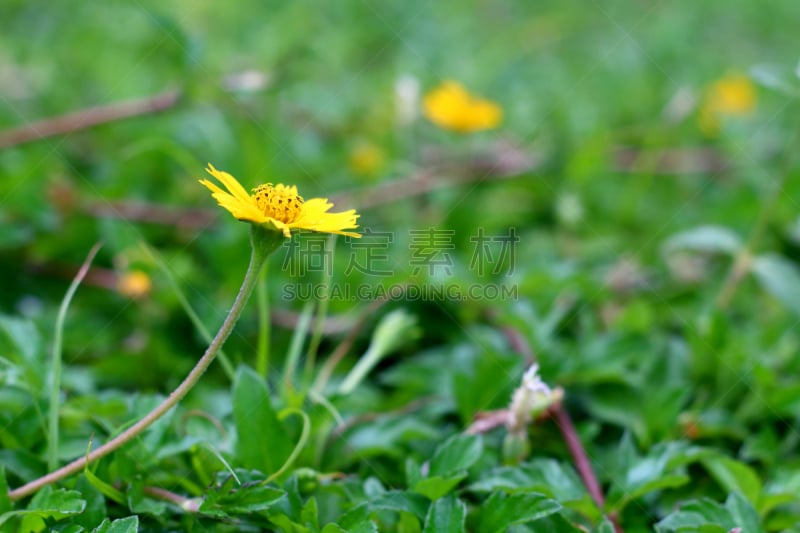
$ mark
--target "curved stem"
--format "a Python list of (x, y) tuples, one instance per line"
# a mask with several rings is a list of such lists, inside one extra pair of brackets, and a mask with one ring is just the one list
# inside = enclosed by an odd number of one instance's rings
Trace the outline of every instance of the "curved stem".
[(52, 352), (48, 428), (48, 469), (56, 469), (59, 446), (59, 403), (61, 390), (62, 346), (64, 324), (67, 312), (73, 297), (82, 281), (88, 272), (94, 258), (102, 245), (99, 241), (92, 248), (69, 287), (63, 299), (57, 314)]
[(290, 455), (279, 469), (279, 470), (260, 483), (266, 484), (281, 476), (295, 461), (309, 440), (311, 428), (311, 422), (309, 416), (299, 408), (289, 407), (279, 413), (278, 418), (282, 421), (291, 414), (295, 414), (301, 417), (303, 421), (303, 425), (301, 435), (295, 447), (292, 451)]
[(33, 493), (45, 486), (56, 482), (82, 470), (84, 466), (105, 456), (121, 447), (139, 435), (178, 403), (194, 386), (213, 361), (218, 352), (232, 331), (241, 314), (258, 278), (258, 273), (269, 254), (277, 247), (278, 243), (265, 245), (265, 239), (256, 235), (257, 230), (253, 225), (251, 258), (244, 280), (234, 303), (218, 332), (201, 358), (180, 385), (159, 405), (132, 426), (108, 442), (91, 452), (88, 456), (79, 458), (64, 466), (48, 474), (9, 492), (8, 497), (12, 500), (17, 500)]

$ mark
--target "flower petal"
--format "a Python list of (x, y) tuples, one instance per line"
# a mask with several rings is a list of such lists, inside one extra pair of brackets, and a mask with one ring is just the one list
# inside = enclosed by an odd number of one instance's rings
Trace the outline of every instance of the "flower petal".
[(232, 214), (236, 218), (240, 220), (246, 220), (259, 223), (264, 222), (266, 218), (263, 214), (253, 203), (248, 196), (248, 201), (243, 201), (236, 197), (224, 191), (215, 184), (207, 180), (198, 180), (212, 192), (212, 196), (218, 203)]
[(356, 221), (359, 216), (354, 210), (338, 213), (330, 213), (326, 212), (334, 205), (326, 199), (320, 198), (311, 198), (303, 204), (303, 210), (299, 218), (288, 225), (293, 228), (304, 229), (315, 231), (341, 234), (359, 238), (360, 234), (352, 232), (347, 232), (342, 230), (349, 229), (354, 229), (358, 227)]
[(210, 162), (206, 171), (222, 183), (234, 197), (242, 201), (250, 201), (250, 196), (241, 184), (229, 173), (222, 171), (218, 171)]

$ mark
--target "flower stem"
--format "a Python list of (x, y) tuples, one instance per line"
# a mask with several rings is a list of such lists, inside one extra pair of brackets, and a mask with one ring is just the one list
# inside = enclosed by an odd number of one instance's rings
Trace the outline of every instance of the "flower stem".
[[(110, 441), (99, 447), (84, 457), (78, 458), (65, 466), (9, 492), (8, 497), (12, 500), (17, 500), (29, 495), (48, 485), (58, 481), (80, 471), (87, 465), (109, 454), (134, 439), (176, 405), (195, 385), (213, 361), (218, 352), (232, 331), (234, 326), (238, 320), (257, 281), (259, 272), (266, 259), (280, 244), (281, 240), (264, 235), (268, 231), (254, 226), (251, 236), (252, 248), (250, 262), (241, 287), (233, 305), (218, 332), (201, 358), (180, 385), (160, 404), (136, 423)], [(271, 230), (269, 233), (279, 234)]]
[(256, 295), (258, 307), (259, 331), (258, 336), (256, 366), (256, 370), (258, 374), (267, 379), (269, 371), (270, 361), (269, 345), (270, 341), (270, 306), (266, 282), (267, 270), (268, 266), (265, 266), (261, 273)]

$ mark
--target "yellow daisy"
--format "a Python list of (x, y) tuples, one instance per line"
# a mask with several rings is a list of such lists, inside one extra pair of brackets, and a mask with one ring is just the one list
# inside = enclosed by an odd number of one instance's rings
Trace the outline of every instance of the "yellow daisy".
[(699, 122), (701, 128), (706, 134), (714, 135), (719, 132), (722, 119), (730, 117), (746, 116), (752, 114), (757, 105), (757, 94), (755, 85), (749, 78), (739, 73), (732, 73), (714, 82), (707, 90), (700, 107)]
[(446, 81), (426, 94), (423, 102), (425, 115), (432, 122), (440, 127), (462, 133), (466, 133), (496, 128), (502, 121), (502, 109), (495, 102), (477, 97), (469, 93), (460, 83), (453, 81)]
[(292, 229), (304, 229), (319, 232), (334, 233), (359, 238), (360, 234), (342, 230), (358, 228), (356, 220), (359, 216), (354, 209), (339, 213), (327, 213), (333, 204), (322, 198), (313, 198), (306, 201), (298, 194), (296, 186), (269, 183), (260, 185), (252, 190), (252, 194), (248, 194), (244, 187), (228, 172), (219, 171), (209, 164), (206, 171), (224, 185), (228, 192), (223, 191), (219, 186), (207, 179), (199, 181), (210, 190), (214, 198), (237, 219), (258, 224), (269, 224), (283, 233), (286, 238), (290, 238)]

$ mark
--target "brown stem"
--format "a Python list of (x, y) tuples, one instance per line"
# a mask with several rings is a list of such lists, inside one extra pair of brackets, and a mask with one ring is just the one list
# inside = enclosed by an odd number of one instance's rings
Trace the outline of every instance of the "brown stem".
[(187, 512), (198, 512), (200, 504), (196, 499), (188, 498), (185, 497), (162, 488), (145, 486), (142, 491), (148, 495), (177, 505)]
[(570, 416), (562, 404), (554, 405), (553, 411), (553, 415), (575, 464), (577, 470), (595, 504), (602, 509), (605, 504), (605, 500), (601, 487), (593, 471), (591, 464), (579, 438)]
[(154, 113), (163, 111), (176, 105), (180, 97), (180, 91), (171, 90), (150, 97), (94, 107), (76, 111), (63, 115), (26, 124), (0, 132), (0, 148), (15, 146), (54, 136), (73, 132), (89, 128), (101, 124), (141, 115)]

